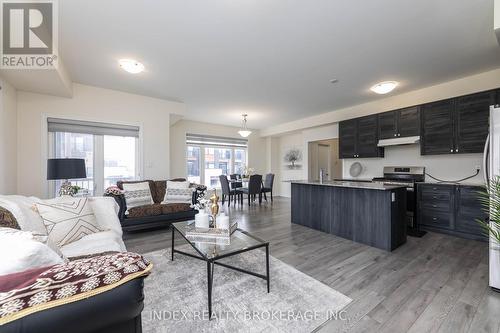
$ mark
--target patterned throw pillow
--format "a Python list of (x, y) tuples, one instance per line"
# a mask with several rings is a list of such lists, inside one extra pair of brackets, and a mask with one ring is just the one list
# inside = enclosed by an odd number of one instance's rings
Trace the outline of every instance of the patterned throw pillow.
[(190, 188), (190, 184), (189, 181), (184, 181), (180, 182), (174, 181), (167, 181), (167, 186), (165, 196), (162, 204), (181, 203), (187, 203), (191, 205), (193, 192), (193, 188)]
[(127, 207), (127, 209), (131, 209), (131, 208), (145, 205), (149, 205), (154, 203), (152, 198), (151, 191), (149, 186), (149, 182), (142, 182), (138, 183), (123, 183), (124, 194)]
[(90, 204), (87, 198), (82, 198), (63, 197), (52, 200), (43, 201), (35, 204), (47, 230), (49, 238), (58, 246), (60, 247), (76, 241), (87, 235), (99, 232), (104, 230), (98, 225), (94, 214)]
[(20, 227), (16, 219), (12, 213), (8, 210), (5, 208), (0, 206), (0, 227), (5, 227), (9, 228), (18, 229), (20, 230)]

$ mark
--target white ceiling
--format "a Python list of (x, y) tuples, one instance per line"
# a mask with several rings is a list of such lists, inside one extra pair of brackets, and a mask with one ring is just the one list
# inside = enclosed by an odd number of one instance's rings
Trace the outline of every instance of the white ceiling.
[[(396, 80), (402, 82), (394, 94), (500, 67), (500, 49), (493, 30), (493, 0), (388, 0), (366, 1), (302, 0), (84, 0), (60, 0), (60, 53), (74, 82), (186, 102), (188, 118), (211, 122), (239, 125), (242, 113), (249, 113), (249, 127), (261, 128), (380, 98), (369, 91), (370, 86), (381, 80)], [(134, 58), (146, 64), (146, 73), (131, 75), (118, 69), (117, 60), (126, 57)], [(336, 84), (329, 83), (332, 77), (340, 81)]]

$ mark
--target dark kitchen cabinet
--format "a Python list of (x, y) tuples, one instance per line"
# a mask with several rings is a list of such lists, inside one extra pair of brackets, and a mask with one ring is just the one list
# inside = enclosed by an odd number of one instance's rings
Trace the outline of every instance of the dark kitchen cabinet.
[(403, 109), (387, 112), (379, 114), (378, 119), (379, 125), (379, 139), (389, 139), (399, 137), (403, 137), (416, 136), (420, 135), (420, 113), (418, 107), (411, 107)]
[(420, 111), (418, 106), (402, 109), (397, 111), (398, 127), (398, 136), (401, 137), (420, 136)]
[(482, 153), (489, 129), (489, 107), (497, 101), (498, 91), (486, 91), (437, 102), (426, 104), (421, 107), (421, 124), (422, 128), (421, 133), (421, 155), (429, 155), (459, 153)]
[(339, 158), (358, 158), (383, 157), (383, 148), (378, 148), (378, 119), (377, 115), (372, 115), (370, 116), (362, 117), (340, 122), (339, 125)]
[(379, 139), (389, 139), (393, 138), (397, 136), (397, 115), (396, 111), (388, 111), (390, 112), (385, 112), (378, 115), (379, 131)]
[(479, 153), (483, 152), (484, 146), (489, 130), (489, 109), (491, 105), (495, 104), (495, 91), (490, 91), (456, 98), (455, 119), (455, 153)]
[(483, 221), (487, 221), (488, 215), (479, 199), (478, 191), (484, 191), (484, 188), (475, 186), (456, 186), (456, 202), (457, 206), (456, 215), (455, 229), (460, 232), (471, 234), (486, 238), (483, 234), (483, 230), (480, 224), (475, 220), (479, 219)]
[(378, 142), (378, 126), (377, 115), (365, 116), (367, 117), (358, 118), (357, 129), (358, 134), (357, 143), (357, 157), (378, 157), (383, 156), (382, 149), (377, 146)]
[(421, 107), (421, 155), (426, 155), (449, 154), (454, 152), (454, 127), (453, 125), (454, 99), (449, 99), (432, 103), (426, 104)]
[(357, 120), (355, 119), (347, 120), (339, 123), (339, 158), (352, 158), (356, 157), (357, 129)]
[(478, 186), (422, 183), (417, 185), (417, 221), (422, 229), (450, 234), (460, 237), (485, 241), (487, 241), (487, 237), (483, 233), (481, 227), (475, 219), (487, 220), (487, 215), (479, 199), (479, 192), (484, 190), (484, 187)]

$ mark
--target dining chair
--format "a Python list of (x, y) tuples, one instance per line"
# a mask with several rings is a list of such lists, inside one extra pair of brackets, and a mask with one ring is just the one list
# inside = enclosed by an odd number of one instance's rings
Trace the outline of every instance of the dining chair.
[(272, 173), (268, 173), (270, 174), (266, 174), (263, 186), (261, 190), (264, 196), (264, 198), (267, 202), (267, 198), (266, 193), (270, 193), (271, 201), (272, 203), (273, 201), (273, 190), (274, 176), (276, 176)]
[(236, 197), (233, 202), (235, 205), (237, 201), (242, 202), (243, 200), (243, 192), (239, 189), (231, 189), (229, 185), (229, 182), (226, 175), (220, 175), (219, 178), (221, 184), (222, 192), (222, 204), (224, 204), (226, 196), (228, 197), (228, 205), (230, 205), (232, 196), (236, 196)]
[[(262, 202), (262, 194), (261, 190), (262, 186), (262, 175), (251, 175), (249, 179), (248, 186), (247, 188), (243, 188), (239, 190), (246, 194), (247, 194), (248, 201), (248, 205), (250, 205), (252, 196), (254, 199), (257, 194), (259, 197), (259, 204), (263, 203)], [(243, 201), (243, 197), (241, 200)]]
[(232, 179), (231, 185), (230, 183), (232, 189), (242, 188), (243, 186), (242, 182), (237, 181), (237, 180), (241, 180), (241, 175), (239, 174), (231, 174), (230, 177), (231, 181)]

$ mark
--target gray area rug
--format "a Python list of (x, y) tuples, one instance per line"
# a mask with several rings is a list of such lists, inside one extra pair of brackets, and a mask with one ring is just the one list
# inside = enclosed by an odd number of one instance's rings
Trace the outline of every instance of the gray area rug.
[[(175, 261), (170, 261), (170, 250), (161, 250), (144, 255), (155, 264), (152, 273), (145, 281), (145, 308), (142, 315), (144, 333), (157, 332), (311, 332), (327, 320), (339, 314), (351, 299), (277, 259), (270, 256), (271, 293), (267, 293), (265, 280), (215, 265), (212, 305), (215, 317), (208, 321), (206, 262), (175, 253)], [(265, 275), (265, 251), (254, 250), (224, 259), (223, 262)], [(187, 252), (194, 252), (188, 244), (178, 248)]]

